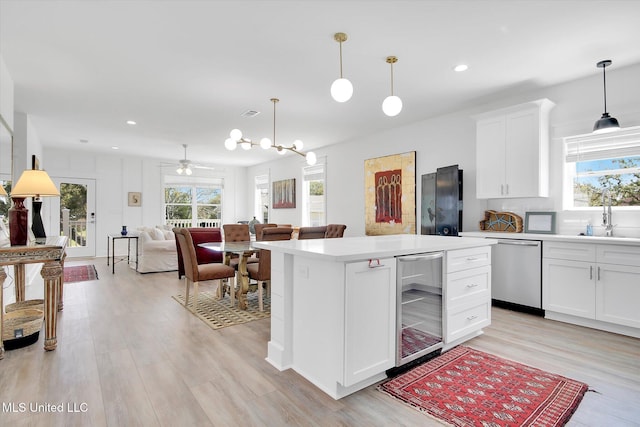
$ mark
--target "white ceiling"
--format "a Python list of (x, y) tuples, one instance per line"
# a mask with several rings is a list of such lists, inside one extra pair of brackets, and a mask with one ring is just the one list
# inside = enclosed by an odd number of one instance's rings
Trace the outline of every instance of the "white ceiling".
[[(232, 128), (238, 128), (254, 140), (273, 134), (272, 96), (281, 98), (277, 108), (277, 142), (285, 145), (300, 137), (305, 143), (305, 150), (333, 144), (493, 100), (503, 95), (602, 73), (595, 65), (601, 59), (612, 59), (614, 68), (640, 63), (640, 1), (479, 1), (327, 1), (214, 1), (85, 0), (75, 1), (0, 0), (0, 51), (15, 82), (15, 110), (29, 115), (43, 145), (109, 152), (118, 145), (121, 153), (177, 160), (183, 157), (182, 144), (189, 144), (189, 159), (210, 164), (251, 165), (275, 158), (275, 150), (225, 151), (223, 142)], [(339, 73), (339, 44), (332, 39), (335, 32), (346, 32), (350, 38), (343, 45), (344, 76), (354, 83), (354, 98), (342, 105), (332, 100), (328, 89)], [(390, 92), (390, 70), (385, 58), (391, 54), (399, 58), (394, 67), (394, 93), (403, 99), (404, 109), (396, 118), (385, 117), (380, 104)], [(467, 63), (471, 69), (461, 74), (451, 70), (458, 63)], [(248, 109), (262, 112), (254, 118), (240, 117)], [(139, 123), (133, 127), (124, 122), (131, 119)]]

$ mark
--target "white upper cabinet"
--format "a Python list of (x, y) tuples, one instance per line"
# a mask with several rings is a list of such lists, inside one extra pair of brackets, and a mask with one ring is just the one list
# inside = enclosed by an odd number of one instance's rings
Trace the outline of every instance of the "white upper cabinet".
[(481, 199), (497, 198), (547, 197), (549, 190), (548, 176), (549, 172), (549, 112), (556, 105), (546, 98), (510, 107), (481, 114), (474, 117), (477, 121), (476, 150), (476, 196)]

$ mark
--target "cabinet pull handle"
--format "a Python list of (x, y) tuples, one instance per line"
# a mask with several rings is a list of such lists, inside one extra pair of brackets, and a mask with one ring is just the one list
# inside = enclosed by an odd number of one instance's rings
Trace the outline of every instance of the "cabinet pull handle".
[(368, 263), (368, 267), (371, 268), (385, 267), (384, 266), (384, 264), (381, 264), (379, 259), (369, 259)]
[(501, 195), (504, 195), (504, 184), (501, 184)]
[(482, 259), (479, 257), (468, 257), (467, 256), (466, 261), (476, 261)]
[(507, 184), (505, 185), (506, 191), (506, 195), (510, 194), (509, 193), (509, 184)]
[(469, 321), (475, 320), (478, 316), (476, 315), (471, 315), (473, 316), (468, 316), (467, 319)]
[(590, 266), (590, 280), (594, 279), (593, 278), (593, 266)]
[(600, 273), (600, 266), (598, 266), (597, 269), (597, 280), (599, 281), (601, 280)]
[(477, 286), (479, 285), (476, 283), (470, 283), (472, 284), (468, 284), (467, 287), (468, 288), (478, 287)]

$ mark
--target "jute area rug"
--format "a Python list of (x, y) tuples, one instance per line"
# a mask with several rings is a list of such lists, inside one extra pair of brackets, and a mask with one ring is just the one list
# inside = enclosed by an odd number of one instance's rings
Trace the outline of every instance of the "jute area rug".
[(98, 275), (96, 269), (94, 265), (82, 265), (80, 266), (74, 266), (64, 267), (64, 282), (67, 283), (80, 282), (87, 281), (98, 280)]
[(455, 426), (564, 426), (578, 406), (588, 388), (586, 384), (463, 346), (459, 346), (431, 360), (379, 385), (379, 390), (421, 411)]
[[(270, 317), (270, 299), (267, 295), (264, 299), (264, 311), (260, 312), (258, 308), (258, 296), (257, 292), (247, 293), (247, 310), (241, 310), (237, 308), (237, 303), (232, 307), (228, 296), (218, 301), (215, 292), (199, 292), (199, 301), (196, 315), (211, 328), (215, 330), (235, 325), (247, 323), (253, 321)], [(177, 301), (184, 306), (184, 295), (180, 294), (172, 297)], [(193, 305), (193, 296), (190, 292), (190, 300), (187, 308), (192, 309)]]

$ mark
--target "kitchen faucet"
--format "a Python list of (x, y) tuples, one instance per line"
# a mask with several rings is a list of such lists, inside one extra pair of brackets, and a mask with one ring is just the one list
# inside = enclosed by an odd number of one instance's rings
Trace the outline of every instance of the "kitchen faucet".
[(614, 225), (612, 223), (612, 199), (611, 194), (609, 189), (605, 189), (602, 194), (603, 216), (603, 226), (605, 226), (605, 236), (609, 237), (613, 237), (613, 229)]

